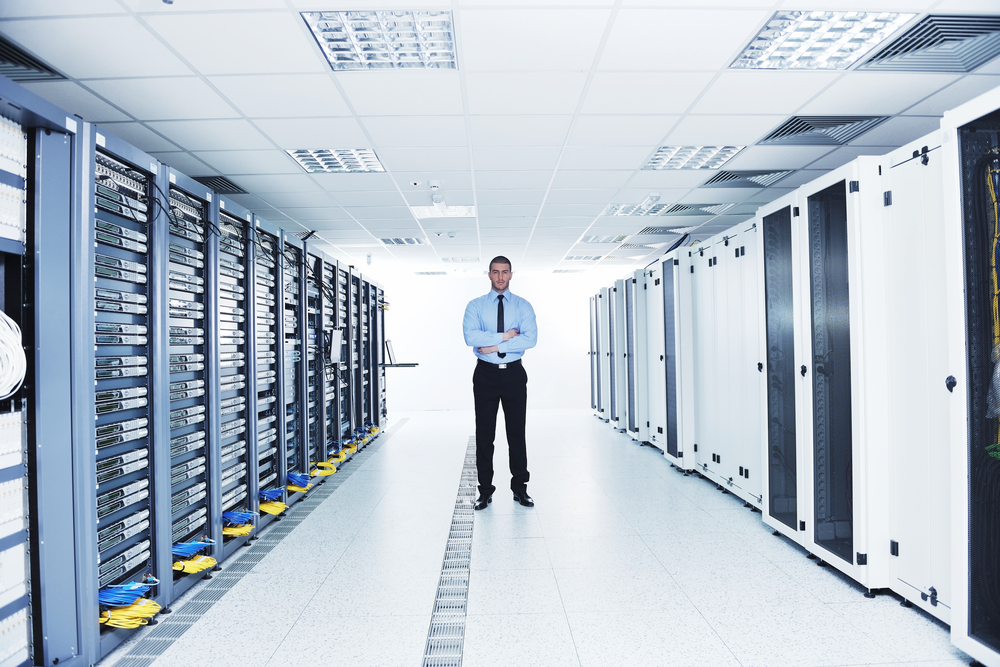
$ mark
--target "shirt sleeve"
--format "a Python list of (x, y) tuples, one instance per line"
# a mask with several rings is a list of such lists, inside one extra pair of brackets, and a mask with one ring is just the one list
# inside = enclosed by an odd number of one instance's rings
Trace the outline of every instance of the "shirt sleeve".
[(482, 347), (486, 347), (499, 344), (502, 341), (503, 333), (489, 332), (481, 330), (477, 299), (469, 302), (465, 312), (463, 324), (464, 336), (467, 345), (474, 348)]
[(520, 319), (520, 326), (519, 335), (498, 344), (498, 352), (507, 353), (521, 353), (535, 346), (537, 342), (537, 331), (536, 316), (530, 303), (522, 299), (518, 307), (525, 308), (525, 313)]

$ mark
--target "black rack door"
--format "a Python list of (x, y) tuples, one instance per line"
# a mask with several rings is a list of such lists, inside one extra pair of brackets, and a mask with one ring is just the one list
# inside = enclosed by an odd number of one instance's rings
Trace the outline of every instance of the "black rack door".
[[(279, 268), (280, 242), (276, 236), (258, 228), (254, 233), (255, 237), (253, 271), (254, 278), (255, 340), (256, 349), (257, 437), (257, 488), (260, 492), (284, 487), (284, 461), (281, 455), (284, 407), (280, 402), (279, 371), (279, 355), (282, 348), (279, 338), (281, 331), (279, 318), (282, 310), (280, 291), (282, 287)], [(258, 504), (259, 499), (254, 499), (255, 509)]]

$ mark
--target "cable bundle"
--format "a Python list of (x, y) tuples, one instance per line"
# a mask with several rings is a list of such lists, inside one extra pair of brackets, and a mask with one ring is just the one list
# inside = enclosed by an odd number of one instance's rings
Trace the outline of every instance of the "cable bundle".
[(262, 500), (269, 501), (275, 501), (282, 497), (283, 491), (279, 488), (264, 490), (259, 491), (259, 495)]
[(125, 584), (111, 585), (99, 591), (98, 601), (101, 606), (122, 607), (131, 605), (150, 591), (152, 587), (160, 582), (153, 577), (148, 575), (143, 582), (130, 582)]
[(330, 462), (319, 462), (315, 464), (317, 469), (310, 472), (311, 476), (320, 477), (331, 476), (337, 472), (337, 468)]
[(250, 535), (253, 531), (254, 527), (252, 523), (237, 525), (229, 526), (224, 526), (222, 530), (222, 534), (227, 537), (242, 537)]
[(244, 511), (228, 511), (223, 513), (222, 518), (228, 525), (223, 527), (222, 532), (224, 536), (233, 537), (241, 537), (249, 535), (254, 530), (253, 519), (260, 515), (254, 512)]
[(213, 557), (201, 555), (187, 560), (174, 561), (173, 566), (173, 570), (188, 574), (200, 572), (214, 567), (218, 563)]
[(100, 612), (99, 623), (104, 624), (110, 627), (129, 629), (133, 629), (147, 624), (149, 619), (159, 612), (162, 606), (152, 600), (141, 597), (128, 606), (115, 608)]
[(269, 501), (260, 503), (259, 507), (260, 511), (268, 514), (275, 515), (279, 514), (287, 509), (287, 505), (279, 501)]
[(227, 511), (222, 514), (223, 519), (229, 523), (235, 525), (241, 525), (247, 523), (252, 522), (255, 517), (259, 516), (257, 513), (248, 511)]
[(306, 474), (294, 472), (289, 472), (287, 476), (287, 480), (290, 486), (294, 486), (302, 488), (307, 488), (310, 484), (310, 476)]
[(22, 336), (21, 331), (17, 324), (0, 310), (0, 399), (6, 399), (13, 395), (21, 385), (25, 377), (26, 371), (26, 359), (22, 344)]
[(206, 538), (202, 542), (194, 542), (178, 543), (173, 545), (172, 550), (172, 555), (182, 558), (189, 558), (202, 550), (215, 544), (214, 540)]

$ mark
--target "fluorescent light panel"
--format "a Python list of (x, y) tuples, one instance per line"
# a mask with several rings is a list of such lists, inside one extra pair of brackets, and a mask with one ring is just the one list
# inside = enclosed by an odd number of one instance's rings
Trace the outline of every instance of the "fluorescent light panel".
[(718, 169), (742, 150), (745, 146), (661, 146), (656, 153), (641, 169), (645, 170), (684, 169)]
[(628, 238), (628, 235), (593, 235), (582, 238), (581, 242), (586, 243), (620, 243), (624, 241)]
[(729, 67), (733, 68), (756, 69), (805, 69), (846, 70), (914, 17), (914, 13), (869, 12), (782, 11), (778, 10)]
[(285, 151), (297, 161), (304, 170), (310, 173), (372, 173), (385, 171), (374, 152), (370, 149), (294, 149)]
[(302, 16), (312, 32), (333, 70), (393, 69), (402, 68), (443, 69), (457, 69), (452, 13), (448, 11), (330, 11), (326, 12), (303, 12)]
[(384, 238), (379, 240), (385, 245), (398, 246), (409, 246), (426, 245), (427, 243), (426, 239), (420, 238), (406, 237), (398, 238)]
[(412, 213), (419, 219), (432, 218), (476, 217), (476, 213), (475, 206), (411, 206)]

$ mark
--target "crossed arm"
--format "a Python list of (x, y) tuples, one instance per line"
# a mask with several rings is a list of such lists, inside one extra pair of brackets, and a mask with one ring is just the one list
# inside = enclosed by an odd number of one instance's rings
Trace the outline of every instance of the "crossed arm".
[(521, 328), (509, 330), (503, 333), (482, 331), (479, 326), (478, 317), (470, 305), (466, 310), (463, 325), (466, 343), (482, 354), (489, 354), (494, 352), (513, 353), (521, 353), (535, 346), (537, 339), (537, 330), (535, 314), (528, 303), (523, 306), (528, 309), (521, 318)]

